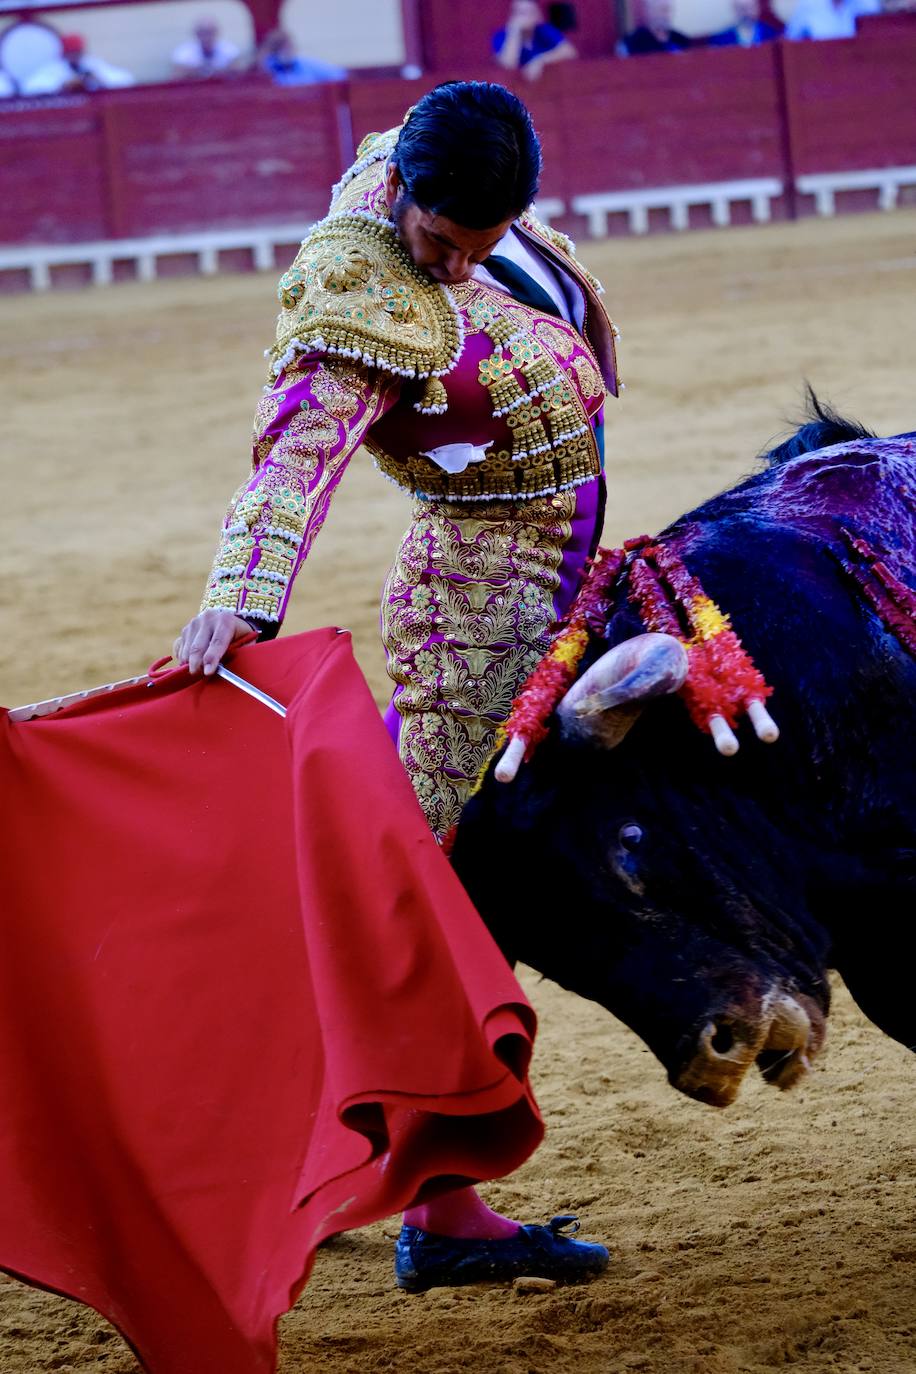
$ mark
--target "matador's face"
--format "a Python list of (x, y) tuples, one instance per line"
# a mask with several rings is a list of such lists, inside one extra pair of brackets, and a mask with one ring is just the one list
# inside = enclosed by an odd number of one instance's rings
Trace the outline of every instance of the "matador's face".
[(386, 184), (387, 202), (400, 239), (415, 264), (427, 272), (433, 279), (446, 285), (459, 283), (470, 279), (475, 265), (484, 261), (495, 248), (513, 222), (511, 218), (498, 225), (482, 230), (464, 227), (447, 218), (423, 209), (407, 197), (396, 166), (392, 164), (388, 169)]

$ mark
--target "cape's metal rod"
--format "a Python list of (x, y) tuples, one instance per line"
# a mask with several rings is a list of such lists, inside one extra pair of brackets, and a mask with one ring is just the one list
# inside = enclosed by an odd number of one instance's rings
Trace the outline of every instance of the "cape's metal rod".
[[(129, 686), (144, 684), (151, 686), (155, 683), (147, 674), (93, 688), (75, 692), (12, 709), (8, 712), (9, 720), (20, 722), (52, 714), (70, 705)], [(217, 674), (282, 717), (286, 717), (286, 708), (260, 689), (221, 665), (217, 669)]]
[(266, 693), (246, 680), (220, 664), (216, 669), (216, 674), (229, 682), (282, 717), (286, 717), (286, 708)]

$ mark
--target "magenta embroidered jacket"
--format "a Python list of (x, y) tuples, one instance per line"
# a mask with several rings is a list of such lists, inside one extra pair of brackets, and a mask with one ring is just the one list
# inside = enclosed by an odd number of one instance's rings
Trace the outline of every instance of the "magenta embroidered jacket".
[(331, 497), (354, 451), (364, 443), (382, 473), (418, 498), (449, 501), (525, 500), (598, 479), (602, 465), (594, 431), (608, 391), (617, 392), (614, 330), (600, 302), (598, 285), (571, 255), (569, 241), (524, 215), (515, 227), (534, 248), (563, 271), (584, 306), (583, 330), (514, 300), (496, 288), (474, 280), (446, 289), (413, 266), (393, 231), (383, 199), (384, 165), (397, 131), (366, 140), (359, 160), (336, 189), (329, 217), (315, 228), (280, 284), (281, 312), (272, 368), (275, 378), (258, 405), (254, 425), (252, 471), (230, 504), (202, 606), (228, 609), (255, 621), (281, 622), (293, 580), (327, 513)]

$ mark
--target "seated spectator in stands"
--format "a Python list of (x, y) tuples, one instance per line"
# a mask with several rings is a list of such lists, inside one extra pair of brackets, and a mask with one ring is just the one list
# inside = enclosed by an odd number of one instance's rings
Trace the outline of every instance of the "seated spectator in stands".
[(218, 25), (212, 19), (202, 19), (195, 27), (193, 37), (186, 40), (172, 53), (173, 75), (179, 79), (204, 79), (225, 73), (236, 64), (240, 56), (240, 51), (235, 45), (220, 38)]
[(854, 37), (856, 32), (856, 21), (859, 16), (877, 13), (881, 10), (880, 0), (798, 0), (786, 25), (784, 36), (789, 39), (833, 39)]
[(311, 84), (346, 79), (346, 69), (316, 59), (297, 55), (291, 39), (284, 31), (277, 29), (267, 35), (259, 49), (255, 65), (270, 76), (274, 83), (284, 85)]
[(618, 55), (627, 56), (681, 51), (691, 46), (691, 40), (685, 35), (672, 27), (672, 0), (640, 0), (641, 23), (622, 40), (617, 49)]
[(126, 71), (115, 67), (98, 58), (87, 55), (85, 40), (80, 34), (62, 34), (60, 57), (38, 68), (23, 82), (22, 93), (28, 95), (82, 92), (110, 88), (119, 88), (134, 85), (134, 77)]
[(739, 46), (750, 47), (777, 38), (780, 32), (778, 28), (760, 19), (760, 0), (733, 0), (735, 22), (733, 26), (712, 35), (706, 40), (709, 46)]
[(505, 27), (497, 31), (492, 37), (492, 50), (497, 62), (508, 70), (520, 70), (528, 79), (537, 79), (547, 65), (577, 56), (575, 48), (560, 30), (545, 22), (540, 5), (536, 0), (511, 0), (509, 13)]
[(547, 4), (546, 22), (565, 36), (579, 27), (575, 3), (561, 2)]

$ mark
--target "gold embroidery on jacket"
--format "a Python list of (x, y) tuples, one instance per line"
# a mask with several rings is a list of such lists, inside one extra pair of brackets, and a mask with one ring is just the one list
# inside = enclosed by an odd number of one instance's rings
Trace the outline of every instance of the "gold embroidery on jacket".
[[(362, 438), (365, 418), (375, 414), (383, 388), (389, 384), (381, 377), (349, 363), (337, 369), (331, 364), (318, 368), (312, 379), (313, 395), (321, 393), (340, 418), (317, 406), (295, 412), (263, 461), (255, 454), (255, 474), (235, 495), (230, 505), (201, 608), (226, 609), (272, 621), (278, 620), (291, 578), (323, 520), (330, 489)], [(275, 400), (285, 399), (286, 392), (278, 392)], [(354, 418), (363, 405), (360, 421)]]
[(605, 391), (604, 383), (597, 369), (586, 355), (582, 354), (573, 359), (571, 365), (577, 375), (581, 394), (587, 399), (597, 396), (602, 396)]
[(349, 420), (356, 412), (359, 405), (359, 391), (365, 380), (365, 370), (350, 366), (338, 366), (333, 371), (322, 365), (315, 368), (310, 382), (311, 390), (323, 408), (329, 415), (341, 420)]
[(281, 401), (284, 399), (284, 393), (268, 392), (259, 401), (256, 410), (253, 425), (253, 440), (259, 439), (274, 421), (279, 411)]
[(341, 423), (322, 409), (302, 411), (291, 418), (280, 437), (272, 454), (274, 462), (281, 462), (287, 466), (299, 469), (307, 479), (311, 479), (317, 469), (318, 463), (326, 459), (327, 453), (339, 440), (341, 433)]
[(383, 634), (391, 677), (401, 689), (395, 701), (401, 718), (399, 752), (433, 831), (443, 836), (456, 821), (491, 750), (495, 731), (506, 717), (521, 683), (542, 655), (549, 640), (564, 549), (569, 539), (577, 497), (570, 491), (531, 502), (491, 502), (472, 511), (453, 503), (419, 503), (388, 579), (383, 599)]
[(571, 356), (575, 348), (575, 343), (569, 336), (567, 332), (544, 320), (539, 320), (534, 327), (534, 332), (538, 339), (555, 353), (565, 360)]
[(412, 261), (390, 221), (365, 214), (335, 212), (312, 229), (289, 270), (280, 278), (278, 293), (282, 309), (278, 319), (276, 342), (271, 354), (274, 375), (289, 367), (300, 352), (353, 358), (396, 375), (424, 377), (443, 374), (456, 365), (462, 346), (461, 322), (450, 294)]

